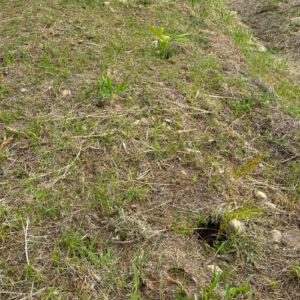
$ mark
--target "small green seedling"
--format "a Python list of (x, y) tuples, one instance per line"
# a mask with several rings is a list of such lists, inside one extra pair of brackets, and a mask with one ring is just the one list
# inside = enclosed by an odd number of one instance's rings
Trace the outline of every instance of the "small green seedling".
[(290, 275), (291, 279), (293, 279), (300, 282), (300, 265), (294, 264), (296, 265), (293, 265), (291, 266), (289, 272), (290, 270)]
[(98, 104), (103, 105), (109, 103), (113, 100), (114, 96), (123, 92), (127, 89), (128, 85), (127, 81), (125, 79), (123, 82), (119, 83), (114, 83), (112, 76), (105, 70), (102, 67), (101, 69), (99, 78), (97, 82), (98, 92)]
[(172, 34), (168, 34), (166, 33), (164, 28), (162, 27), (156, 27), (152, 25), (148, 25), (155, 38), (154, 42), (153, 40), (153, 45), (156, 50), (156, 54), (160, 57), (164, 59), (169, 59), (172, 54), (172, 50), (171, 43), (175, 41), (179, 41), (183, 39), (187, 36), (188, 36), (188, 33), (176, 35)]

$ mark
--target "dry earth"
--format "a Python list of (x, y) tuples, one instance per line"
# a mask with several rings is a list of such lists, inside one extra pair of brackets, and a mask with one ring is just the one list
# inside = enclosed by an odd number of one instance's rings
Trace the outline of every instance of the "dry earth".
[[(259, 42), (220, 0), (178, 1), (131, 0), (125, 1), (73, 0), (0, 0), (0, 299), (174, 299), (178, 300), (213, 299), (300, 299), (299, 225), (299, 206), (300, 178), (299, 145), (300, 87), (290, 69), (290, 62), (282, 59), (281, 52), (296, 58), (297, 31), (290, 30), (286, 44), (282, 37), (288, 31), (276, 31), (273, 27), (265, 34), (261, 16), (273, 18), (274, 10), (251, 15), (257, 8), (257, 2), (236, 1), (246, 23), (252, 25), (255, 35), (266, 43), (270, 51), (262, 51)], [(273, 1), (284, 18), (283, 6), (291, 3)], [(242, 224), (237, 231), (232, 224)]]

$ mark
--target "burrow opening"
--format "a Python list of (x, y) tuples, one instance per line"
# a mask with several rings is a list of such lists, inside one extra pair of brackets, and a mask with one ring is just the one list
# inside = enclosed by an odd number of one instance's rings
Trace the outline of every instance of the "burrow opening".
[(224, 231), (221, 220), (211, 217), (208, 218), (208, 219), (204, 221), (202, 220), (198, 222), (197, 227), (194, 231), (194, 233), (197, 237), (200, 240), (206, 242), (209, 246), (213, 247), (217, 247), (224, 242), (228, 240), (228, 237)]

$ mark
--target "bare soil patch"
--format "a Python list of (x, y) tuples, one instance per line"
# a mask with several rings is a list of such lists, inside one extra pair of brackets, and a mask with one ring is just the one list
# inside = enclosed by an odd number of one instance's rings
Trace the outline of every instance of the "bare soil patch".
[(273, 1), (265, 0), (264, 1), (258, 0), (229, 0), (232, 9), (238, 12), (241, 17), (242, 21), (251, 27), (255, 35), (265, 43), (269, 48), (289, 56), (298, 62), (300, 62), (300, 23), (298, 24), (300, 13), (300, 1), (298, 0)]

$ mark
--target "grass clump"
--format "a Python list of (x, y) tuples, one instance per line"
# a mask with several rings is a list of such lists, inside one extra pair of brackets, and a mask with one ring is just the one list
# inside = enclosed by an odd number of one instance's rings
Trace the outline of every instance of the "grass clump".
[(300, 266), (299, 264), (295, 264), (291, 266), (289, 270), (290, 275), (291, 279), (295, 280), (300, 282)]
[(112, 75), (106, 70), (102, 67), (100, 73), (99, 78), (97, 82), (98, 94), (98, 105), (103, 106), (103, 105), (111, 103), (114, 97), (125, 91), (128, 87), (129, 86), (127, 80), (125, 80), (119, 83), (114, 82)]
[[(297, 93), (294, 82), (282, 81), (285, 64), (272, 64), (272, 57), (268, 53), (258, 54), (250, 32), (242, 29), (220, 0), (175, 1), (110, 1), (76, 0), (31, 1), (29, 6), (24, 0), (13, 6), (11, 1), (2, 1), (0, 27), (0, 63), (0, 243), (1, 285), (0, 298), (31, 296), (44, 299), (212, 299), (226, 295), (228, 299), (249, 296), (244, 282), (257, 283), (255, 298), (287, 298), (286, 289), (280, 286), (276, 292), (265, 295), (265, 280), (276, 277), (282, 286), (291, 284), (290, 275), (281, 271), (294, 262), (292, 249), (286, 257), (284, 247), (267, 248), (261, 238), (271, 226), (288, 228), (295, 215), (291, 195), (299, 191), (298, 176), (296, 128), (295, 121), (280, 110), (281, 98), (292, 99)], [(238, 271), (238, 276), (229, 281), (224, 278), (213, 278), (211, 283), (204, 265), (213, 258)], [(279, 209), (277, 214), (261, 215), (259, 201), (250, 207), (245, 205), (259, 187)], [(247, 220), (243, 236), (227, 234), (227, 225), (232, 219)], [(203, 214), (209, 207), (230, 207), (217, 219)], [(273, 90), (264, 84), (257, 84), (262, 76), (276, 83)], [(269, 260), (263, 261), (264, 255), (273, 258), (271, 269)], [(150, 52), (150, 34), (154, 44)], [(278, 218), (279, 213), (289, 218)], [(206, 242), (212, 247), (201, 247)], [(26, 253), (31, 264), (26, 264)], [(25, 217), (29, 226), (23, 226)], [(252, 222), (259, 216), (259, 222)]]
[(172, 44), (177, 41), (181, 41), (189, 35), (188, 33), (182, 34), (175, 34), (167, 33), (164, 28), (165, 27), (157, 27), (149, 24), (149, 28), (153, 35), (155, 39), (153, 42), (153, 45), (156, 51), (156, 54), (163, 59), (167, 59), (166, 60), (170, 58), (174, 52), (174, 48)]

